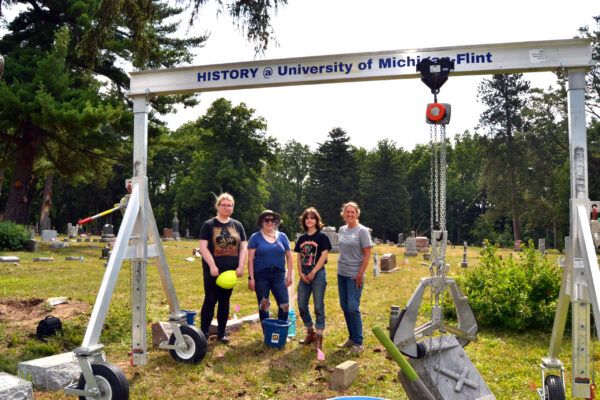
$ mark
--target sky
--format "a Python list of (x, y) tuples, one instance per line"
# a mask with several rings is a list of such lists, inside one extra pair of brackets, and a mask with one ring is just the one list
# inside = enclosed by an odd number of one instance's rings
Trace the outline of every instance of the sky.
[[(506, 0), (494, 2), (464, 0), (411, 2), (396, 0), (289, 0), (289, 4), (279, 9), (272, 22), (279, 46), (270, 45), (264, 54), (256, 57), (254, 48), (236, 28), (228, 15), (216, 16), (216, 8), (205, 7), (192, 32), (210, 32), (211, 36), (203, 48), (196, 49), (194, 65), (203, 65), (309, 56), (453, 46), (575, 38), (579, 27), (586, 25), (595, 28), (592, 16), (600, 14), (600, 0), (547, 1), (529, 0)], [(174, 129), (201, 116), (216, 98), (225, 97), (235, 105), (242, 102), (256, 110), (255, 115), (264, 117), (268, 126), (266, 132), (283, 144), (292, 139), (315, 149), (327, 139), (327, 134), (334, 128), (339, 127), (346, 131), (353, 146), (375, 149), (378, 141), (388, 139), (407, 150), (412, 150), (416, 144), (426, 144), (429, 139), (429, 126), (424, 122), (426, 105), (434, 101), (431, 92), (419, 79), (372, 82), (344, 83), (208, 92), (200, 94), (200, 105), (191, 109), (184, 109), (167, 117), (168, 127)], [(483, 108), (477, 101), (477, 87), (485, 76), (450, 77), (438, 95), (438, 101), (452, 104), (452, 117), (446, 131), (450, 137), (466, 130), (474, 132)], [(550, 73), (531, 73), (524, 76), (536, 87), (546, 87), (554, 83), (554, 75)]]

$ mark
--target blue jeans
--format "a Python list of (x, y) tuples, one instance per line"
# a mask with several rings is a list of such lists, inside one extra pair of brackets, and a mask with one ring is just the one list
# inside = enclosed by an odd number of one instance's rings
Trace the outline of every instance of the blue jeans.
[(297, 288), (298, 296), (298, 308), (305, 327), (309, 327), (313, 326), (313, 320), (309, 308), (309, 299), (312, 291), (313, 294), (314, 308), (316, 319), (316, 329), (321, 330), (325, 329), (325, 318), (324, 297), (327, 284), (326, 276), (326, 272), (324, 268), (321, 268), (316, 274), (310, 285), (301, 280), (300, 281)]
[(278, 305), (278, 320), (287, 321), (289, 312), (289, 299), (288, 290), (286, 286), (286, 273), (274, 267), (272, 267), (254, 273), (255, 285), (255, 290), (258, 302), (260, 321), (270, 317), (269, 306), (270, 308), (269, 293), (272, 293)]
[(338, 287), (340, 303), (345, 318), (350, 340), (358, 345), (362, 345), (363, 341), (362, 322), (361, 314), (359, 309), (361, 296), (364, 285), (358, 289), (356, 289), (356, 281), (349, 277), (343, 276), (338, 274)]

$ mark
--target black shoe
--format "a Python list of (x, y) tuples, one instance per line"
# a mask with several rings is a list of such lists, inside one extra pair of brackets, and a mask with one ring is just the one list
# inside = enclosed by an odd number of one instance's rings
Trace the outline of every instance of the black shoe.
[(219, 337), (217, 340), (225, 344), (229, 344), (230, 341), (227, 336), (221, 336), (223, 337)]

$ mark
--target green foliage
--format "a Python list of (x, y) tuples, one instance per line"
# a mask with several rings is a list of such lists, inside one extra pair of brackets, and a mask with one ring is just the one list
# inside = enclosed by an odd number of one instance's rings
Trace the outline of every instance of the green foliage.
[(22, 250), (26, 248), (26, 243), (28, 239), (28, 233), (26, 227), (9, 221), (0, 222), (0, 250), (5, 251), (17, 251)]
[[(482, 250), (482, 256), (478, 267), (456, 278), (458, 285), (467, 297), (478, 322), (481, 327), (502, 328), (520, 331), (531, 329), (547, 331), (551, 329), (554, 318), (561, 280), (561, 274), (558, 267), (549, 263), (547, 258), (536, 251), (532, 241), (522, 247), (522, 251), (518, 260), (514, 260), (512, 255), (505, 261), (498, 254), (498, 248), (486, 241), (486, 249)], [(447, 314), (451, 313), (449, 301), (444, 306)]]

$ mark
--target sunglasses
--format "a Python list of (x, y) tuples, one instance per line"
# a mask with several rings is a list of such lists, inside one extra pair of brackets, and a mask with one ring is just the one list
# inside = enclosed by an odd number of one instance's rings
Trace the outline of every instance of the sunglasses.
[(277, 221), (277, 219), (276, 218), (272, 218), (266, 217), (268, 218), (264, 218), (263, 221), (269, 223), (273, 223)]

